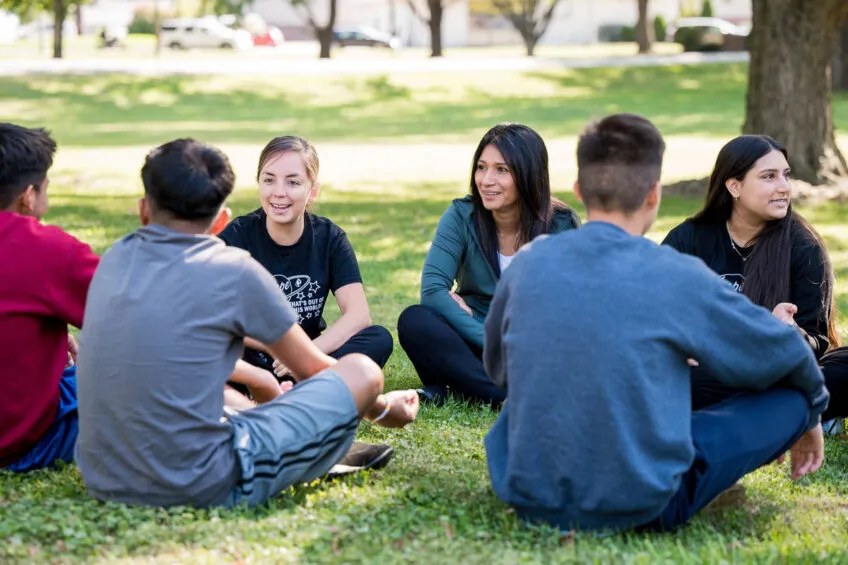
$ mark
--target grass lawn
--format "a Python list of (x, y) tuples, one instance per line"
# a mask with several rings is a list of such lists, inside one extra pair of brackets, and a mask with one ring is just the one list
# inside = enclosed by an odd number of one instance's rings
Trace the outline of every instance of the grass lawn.
[[(347, 231), (358, 254), (374, 319), (394, 332), (397, 316), (405, 306), (417, 302), (420, 268), (438, 218), (452, 198), (465, 193), (473, 148), (486, 127), (503, 120), (523, 121), (537, 128), (549, 142), (557, 194), (576, 206), (568, 188), (573, 177), (573, 137), (590, 117), (613, 111), (637, 111), (653, 119), (668, 137), (671, 177), (704, 175), (721, 143), (738, 132), (744, 106), (744, 65), (659, 69), (605, 69), (543, 73), (472, 73), (461, 76), (410, 75), (363, 79), (254, 80), (201, 78), (55, 77), (0, 78), (0, 114), (33, 125), (50, 125), (61, 145), (52, 181), (49, 221), (65, 227), (100, 251), (136, 226), (135, 203), (140, 191), (138, 172), (146, 149), (176, 136), (192, 135), (225, 147), (239, 175), (239, 188), (229, 204), (239, 214), (257, 206), (251, 179), (259, 149), (270, 136), (287, 131), (304, 135), (317, 142), (325, 185), (316, 212), (331, 217)], [(489, 410), (452, 403), (440, 408), (424, 408), (414, 426), (394, 432), (363, 423), (360, 439), (394, 444), (397, 457), (385, 470), (346, 479), (297, 487), (258, 510), (139, 509), (87, 499), (75, 467), (16, 476), (0, 472), (0, 562), (238, 563), (341, 562), (403, 563), (848, 563), (848, 447), (840, 440), (828, 441), (826, 465), (819, 473), (792, 484), (786, 466), (763, 469), (745, 479), (750, 500), (745, 508), (696, 518), (690, 526), (668, 535), (568, 535), (522, 524), (489, 490), (482, 439), (496, 417)], [(837, 204), (802, 210), (824, 234), (841, 280), (848, 280), (848, 214)], [(651, 237), (657, 239), (699, 206), (697, 201), (668, 197)], [(388, 388), (412, 387), (419, 381), (399, 346), (386, 369)], [(848, 124), (848, 101), (837, 97), (834, 110), (837, 124)], [(839, 285), (840, 309), (848, 312), (848, 286)], [(336, 315), (332, 302), (327, 308), (330, 320)]]

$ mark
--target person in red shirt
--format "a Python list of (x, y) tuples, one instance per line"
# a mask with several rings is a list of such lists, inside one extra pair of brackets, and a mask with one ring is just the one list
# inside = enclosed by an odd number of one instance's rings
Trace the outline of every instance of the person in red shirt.
[(99, 260), (90, 247), (58, 228), (41, 224), (40, 219), (48, 210), (47, 173), (52, 164), (57, 145), (46, 130), (26, 128), (8, 123), (0, 123), (0, 368), (0, 462), (0, 468), (13, 471), (27, 471), (48, 466), (57, 461), (71, 461), (78, 430), (75, 362), (76, 344), (68, 332), (68, 324), (81, 328), (88, 288)]

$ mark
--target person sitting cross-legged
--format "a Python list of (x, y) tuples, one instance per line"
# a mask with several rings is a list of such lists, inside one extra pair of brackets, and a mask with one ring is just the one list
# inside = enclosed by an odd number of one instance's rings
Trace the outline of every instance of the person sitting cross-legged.
[(451, 394), (462, 400), (499, 408), (506, 398), (508, 391), (493, 384), (483, 368), (483, 326), (495, 288), (518, 250), (538, 236), (578, 228), (580, 221), (574, 210), (551, 195), (547, 148), (541, 136), (529, 126), (516, 123), (502, 123), (491, 128), (482, 137), (473, 156), (469, 195), (453, 201), (441, 218), (425, 260), (421, 277), (421, 303), (408, 307), (401, 313), (397, 324), (398, 340), (412, 363), (423, 385), (419, 392), (422, 400), (439, 405)]
[[(190, 139), (180, 139), (156, 148), (147, 157), (141, 174), (146, 194), (140, 203), (141, 228), (116, 243), (104, 256), (92, 280), (87, 299), (78, 368), (80, 430), (75, 457), (88, 492), (97, 499), (155, 506), (192, 505), (198, 507), (260, 504), (295, 483), (309, 481), (326, 474), (349, 449), (361, 418), (367, 417), (387, 427), (401, 427), (415, 420), (419, 401), (414, 391), (382, 394), (383, 374), (377, 365), (361, 353), (335, 360), (319, 351), (297, 322), (297, 316), (271, 275), (245, 251), (229, 247), (209, 232), (233, 188), (234, 175), (227, 159), (220, 151)], [(224, 415), (224, 386), (237, 373), (254, 370), (271, 382), (261, 405)], [(270, 373), (241, 361), (246, 336), (261, 342), (290, 369), (297, 383), (284, 394)]]
[[(742, 135), (728, 142), (719, 152), (710, 179), (704, 206), (699, 212), (670, 231), (663, 243), (679, 251), (699, 258), (737, 291), (755, 303), (771, 310), (775, 316), (792, 326), (804, 337), (819, 362), (831, 399), (822, 417), (826, 428), (839, 429), (838, 420), (848, 416), (848, 348), (839, 346), (834, 295), (835, 282), (832, 263), (823, 240), (812, 225), (793, 208), (787, 150), (775, 140), (765, 135)], [(735, 389), (720, 382), (699, 365), (692, 368), (692, 408), (697, 410), (736, 394)]]
[[(509, 398), (485, 441), (492, 489), (526, 521), (547, 523), (564, 530), (667, 530), (683, 524), (746, 474), (791, 452), (792, 479), (818, 470), (824, 458), (820, 416), (829, 398), (813, 353), (800, 333), (732, 289), (701, 261), (642, 237), (655, 221), (661, 198), (660, 174), (665, 145), (659, 132), (646, 118), (618, 113), (593, 124), (580, 137), (577, 148), (578, 178), (574, 190), (587, 208), (588, 221), (583, 228), (537, 240), (519, 252), (498, 286), (485, 325), (484, 365), (495, 383), (509, 387)], [(745, 392), (693, 414), (690, 401), (689, 360), (696, 359), (722, 381)]]

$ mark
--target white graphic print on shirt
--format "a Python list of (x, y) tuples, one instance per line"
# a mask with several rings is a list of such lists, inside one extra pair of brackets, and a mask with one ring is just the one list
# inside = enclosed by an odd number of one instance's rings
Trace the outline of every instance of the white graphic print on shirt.
[(299, 316), (298, 323), (302, 323), (304, 319), (318, 318), (322, 310), (325, 297), (319, 294), (320, 284), (312, 280), (310, 276), (305, 274), (288, 277), (278, 274), (275, 277), (281, 290)]
[(720, 275), (722, 279), (723, 279), (729, 283), (736, 292), (742, 292), (744, 287), (745, 278), (742, 274), (736, 273), (730, 273), (726, 274)]

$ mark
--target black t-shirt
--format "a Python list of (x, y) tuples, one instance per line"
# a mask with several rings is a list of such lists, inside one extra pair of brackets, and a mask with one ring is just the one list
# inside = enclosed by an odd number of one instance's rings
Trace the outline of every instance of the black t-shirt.
[[(322, 316), (326, 298), (331, 290), (334, 294), (340, 288), (352, 283), (361, 283), (362, 279), (354, 251), (344, 231), (327, 218), (306, 213), (304, 221), (304, 233), (294, 245), (284, 246), (275, 243), (267, 231), (265, 212), (261, 209), (235, 219), (218, 235), (226, 244), (246, 250), (275, 277), (281, 290), (299, 316), (298, 322), (311, 339), (317, 338), (326, 327)], [(249, 349), (244, 358), (252, 363), (270, 368), (272, 360), (258, 352)]]
[[(788, 300), (799, 308), (794, 318), (799, 327), (807, 334), (806, 338), (818, 359), (829, 347), (827, 332), (830, 306), (822, 286), (829, 274), (825, 273), (824, 250), (798, 227), (793, 227), (791, 233), (790, 278), (790, 295)], [(747, 257), (753, 251), (753, 247), (743, 248), (737, 245), (735, 251), (725, 223), (713, 224), (697, 224), (687, 220), (669, 232), (663, 243), (684, 253), (698, 257), (710, 268), (740, 292), (744, 290), (745, 278), (743, 257)]]

